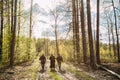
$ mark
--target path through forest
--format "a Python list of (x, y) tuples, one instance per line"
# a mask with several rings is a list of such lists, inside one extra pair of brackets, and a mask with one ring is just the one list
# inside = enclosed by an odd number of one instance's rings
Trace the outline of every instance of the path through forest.
[[(0, 70), (0, 80), (102, 80), (100, 79), (105, 80), (120, 80), (118, 79), (117, 78), (113, 76), (109, 73), (105, 71), (101, 70), (92, 71), (90, 68), (90, 70), (87, 68), (89, 67), (84, 65), (79, 67), (74, 65), (71, 63), (62, 63), (62, 71), (60, 71), (59, 72), (58, 67), (56, 62), (56, 70), (55, 72), (51, 72), (49, 67), (50, 65), (50, 64), (49, 60), (47, 60), (45, 68), (45, 72), (42, 72), (41, 69), (39, 60), (38, 58), (36, 59), (31, 63), (33, 64), (26, 63), (22, 63), (24, 64), (17, 65), (12, 68), (9, 68), (4, 70)], [(84, 67), (85, 69), (85, 70), (83, 69)]]
[(38, 69), (36, 80), (80, 80), (76, 78), (78, 77), (74, 77), (76, 76), (68, 71), (67, 70), (65, 66), (64, 65), (64, 69), (63, 66), (61, 71), (60, 72), (57, 66), (57, 62), (56, 64), (56, 68), (55, 71), (53, 71), (51, 72), (49, 67), (50, 63), (48, 59), (45, 67), (45, 71), (44, 72), (41, 70), (40, 70), (42, 68), (39, 68), (39, 70)]
[[(58, 67), (56, 63), (56, 70), (55, 72), (51, 72), (49, 67), (50, 63), (48, 59), (45, 67), (45, 72), (41, 72), (40, 69), (42, 68), (39, 68), (37, 73), (36, 80), (102, 80), (100, 79), (105, 80), (120, 80), (118, 79), (114, 76), (107, 72), (102, 70), (94, 70), (96, 71), (92, 70), (87, 69), (89, 67), (87, 66), (83, 66), (83, 67), (81, 65), (81, 68), (80, 68), (70, 63), (62, 63), (62, 71), (60, 71), (59, 72)], [(82, 68), (85, 67), (83, 68), (87, 67), (86, 68), (86, 70), (82, 69)]]
[(48, 72), (49, 68), (48, 69), (49, 64), (48, 66), (48, 60), (47, 63), (45, 67), (45, 71), (43, 72), (41, 69), (41, 67), (39, 67), (37, 72), (36, 79), (37, 80), (51, 80), (51, 79)]

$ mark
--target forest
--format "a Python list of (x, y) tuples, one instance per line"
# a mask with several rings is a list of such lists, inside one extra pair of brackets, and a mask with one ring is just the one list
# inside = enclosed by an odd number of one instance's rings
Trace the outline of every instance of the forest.
[[(119, 25), (120, 19), (120, 0), (0, 0), (0, 80), (120, 80), (120, 38), (120, 23)], [(50, 58), (51, 54), (55, 56), (55, 71), (51, 72), (49, 67), (52, 63), (50, 62)], [(40, 58), (43, 54), (46, 58), (45, 66), (45, 71), (41, 72), (42, 68), (42, 64)], [(59, 72), (59, 64), (56, 59), (60, 54), (63, 60), (61, 62), (61, 69)]]

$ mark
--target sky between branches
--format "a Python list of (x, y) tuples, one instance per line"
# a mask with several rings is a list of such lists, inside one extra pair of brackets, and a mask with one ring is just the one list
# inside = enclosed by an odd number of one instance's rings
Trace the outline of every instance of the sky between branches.
[[(47, 23), (51, 23), (50, 17), (40, 16), (41, 15), (36, 15), (35, 20), (35, 24), (33, 25), (38, 27), (34, 27), (33, 32), (33, 36), (37, 38), (44, 37), (44, 35), (42, 33), (47, 30), (51, 30), (52, 29), (50, 25), (51, 24), (42, 23), (36, 20), (41, 20), (39, 19), (46, 21)], [(45, 9), (46, 12), (47, 10), (55, 8), (58, 3), (59, 5), (59, 2), (63, 2), (64, 4), (65, 0), (33, 0), (33, 5), (37, 3), (41, 9), (42, 8)], [(94, 25), (93, 30), (97, 30), (95, 29), (96, 21), (96, 0), (91, 0), (91, 5), (92, 19), (92, 25), (93, 27)], [(104, 8), (109, 6), (112, 5), (108, 2), (108, 4), (104, 4), (103, 1), (107, 1), (105, 2), (110, 1), (108, 0), (100, 0), (101, 4), (100, 2), (100, 12), (101, 14), (104, 13)], [(30, 1), (32, 0), (24, 0), (23, 5), (24, 3), (24, 10), (26, 10), (30, 8)], [(107, 33), (107, 29), (102, 25), (100, 25), (100, 33), (106, 34)], [(118, 6), (117, 2), (119, 1), (117, 0), (115, 0), (116, 4), (115, 2), (115, 6)], [(106, 40), (107, 38), (103, 36), (102, 37), (103, 41), (105, 38), (106, 43), (107, 41)], [(54, 39), (54, 36), (49, 36), (49, 38)], [(105, 21), (103, 20), (99, 19), (101, 20), (100, 24), (103, 24), (101, 23)], [(109, 10), (112, 10), (112, 7), (109, 7)], [(86, 2), (86, 0), (83, 1)], [(64, 35), (63, 37), (65, 37)]]

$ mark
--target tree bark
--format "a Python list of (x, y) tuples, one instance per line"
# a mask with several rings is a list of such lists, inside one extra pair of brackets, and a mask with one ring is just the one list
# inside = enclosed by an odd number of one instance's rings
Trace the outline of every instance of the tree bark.
[(3, 25), (4, 27), (3, 22), (3, 18), (4, 20), (3, 15), (3, 7), (4, 3), (3, 0), (1, 0), (2, 5), (1, 6), (1, 22), (0, 35), (0, 61), (2, 61), (2, 49), (3, 37)]
[(84, 7), (83, 3), (84, 5), (83, 0), (81, 0), (81, 12), (80, 10), (81, 16), (80, 15), (81, 19), (81, 26), (82, 36), (82, 40), (83, 52), (83, 57), (85, 65), (87, 62), (87, 52), (86, 54), (87, 51), (86, 38), (85, 25), (85, 21), (84, 23), (85, 19), (84, 16), (85, 18), (84, 11)]
[(117, 29), (118, 31), (117, 22), (117, 18), (115, 9), (114, 2), (113, 0), (112, 0), (112, 4), (114, 12), (115, 25), (116, 36), (117, 40), (117, 53), (118, 59), (118, 63), (120, 63), (120, 56), (119, 43), (119, 37), (118, 33)]
[[(14, 54), (15, 44), (16, 32), (16, 28), (17, 16), (16, 17), (17, 13), (17, 0), (15, 0), (15, 2), (12, 0), (12, 4), (11, 11), (12, 12), (11, 17), (11, 30), (12, 28), (11, 34), (12, 36), (11, 37), (10, 50), (10, 62), (9, 66), (12, 67), (14, 63)], [(14, 11), (14, 17), (13, 16), (13, 9)], [(13, 22), (13, 17), (14, 19), (14, 20)], [(14, 6), (13, 7), (13, 5), (14, 5)]]
[(80, 45), (79, 32), (79, 17), (78, 13), (79, 15), (78, 8), (78, 0), (76, 0), (76, 26), (75, 24), (76, 30), (76, 46), (77, 58), (77, 62), (80, 63)]
[(110, 56), (112, 56), (111, 52), (111, 48), (110, 39), (111, 38), (110, 35), (110, 27), (108, 19), (107, 21), (108, 30), (108, 34), (109, 44), (109, 52)]
[(76, 60), (76, 45), (75, 32), (75, 21), (76, 23), (75, 15), (76, 17), (75, 11), (76, 13), (75, 6), (75, 0), (72, 0), (72, 20), (73, 32), (73, 43), (74, 55), (74, 60)]
[(113, 29), (113, 24), (111, 18), (109, 17), (110, 22), (111, 26), (111, 29), (112, 39), (113, 48), (114, 54), (115, 59), (117, 55), (115, 45), (115, 41)]
[(7, 0), (7, 14), (8, 14), (7, 18), (7, 22), (8, 26), (7, 24), (8, 28), (8, 32), (6, 33), (8, 33), (10, 37), (8, 38), (9, 40), (8, 45), (9, 43), (8, 53), (7, 51), (8, 55), (7, 53), (7, 59), (9, 59), (10, 55), (10, 47), (11, 35), (11, 26), (10, 22), (11, 24), (10, 20), (10, 16), (11, 18), (10, 13), (10, 0)]
[(90, 4), (90, 0), (86, 0), (87, 2), (87, 17), (88, 29), (88, 33), (89, 43), (90, 57), (90, 64), (93, 70), (94, 69), (96, 68), (95, 61), (94, 51), (93, 46), (93, 40), (92, 33), (91, 20), (91, 13)]
[(101, 63), (100, 58), (100, 52), (99, 48), (100, 50), (99, 45), (99, 6), (100, 0), (97, 0), (97, 30), (96, 34), (97, 32), (96, 37), (96, 60), (97, 64), (100, 64)]
[(31, 0), (30, 11), (30, 26), (29, 33), (28, 46), (28, 59), (30, 59), (30, 55), (31, 43), (32, 31), (32, 12), (33, 8), (32, 10), (33, 0)]
[(21, 1), (19, 0), (19, 5), (18, 18), (18, 43), (19, 41), (20, 29), (21, 16)]
[(10, 29), (11, 33), (10, 46), (10, 53), (9, 58), (10, 56), (10, 62), (9, 66), (12, 67), (13, 65), (13, 58), (14, 54), (13, 47), (14, 45), (13, 42), (14, 44), (13, 39), (13, 27), (14, 29), (13, 21), (13, 17), (14, 19), (13, 15), (14, 13), (13, 12), (14, 8), (13, 10), (14, 5), (13, 7), (14, 1), (15, 0), (11, 0), (11, 31)]
[[(16, 50), (15, 48), (16, 51), (14, 52), (18, 53), (19, 47), (19, 43), (20, 39), (19, 41), (20, 35), (20, 29), (21, 17), (21, 0), (19, 0), (18, 4), (19, 2), (18, 9), (18, 25), (17, 23), (18, 27), (17, 32), (16, 45)], [(18, 58), (19, 54), (16, 54), (16, 58)]]
[(59, 50), (58, 37), (58, 33), (57, 26), (58, 28), (57, 24), (57, 20), (58, 16), (56, 13), (55, 20), (55, 35), (56, 45), (57, 55), (59, 54)]

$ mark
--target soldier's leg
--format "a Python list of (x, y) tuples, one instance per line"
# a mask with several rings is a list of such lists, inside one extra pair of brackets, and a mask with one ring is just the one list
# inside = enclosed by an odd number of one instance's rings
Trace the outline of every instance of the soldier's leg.
[(61, 69), (61, 62), (60, 65), (59, 64), (60, 67), (60, 71)]
[(59, 69), (60, 70), (61, 70), (61, 66), (60, 62), (58, 63)]
[(41, 64), (42, 68), (43, 71), (44, 69), (43, 64)]
[(44, 69), (45, 63), (44, 65), (43, 63), (43, 71)]

